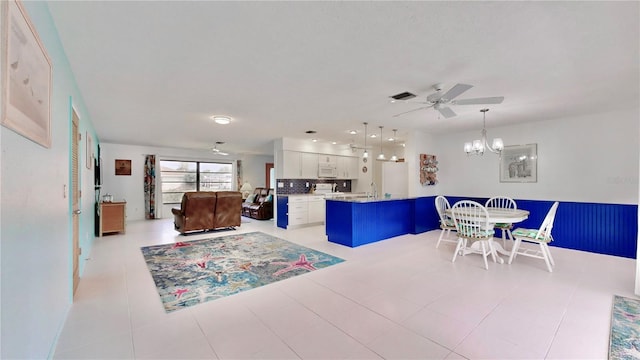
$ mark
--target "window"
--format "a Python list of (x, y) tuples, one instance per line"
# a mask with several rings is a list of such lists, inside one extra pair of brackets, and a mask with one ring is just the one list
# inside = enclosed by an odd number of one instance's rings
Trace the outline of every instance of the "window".
[(164, 161), (160, 161), (162, 188), (162, 200), (163, 204), (173, 204), (180, 203), (185, 192), (192, 191), (209, 191), (232, 190), (233, 178), (233, 166), (229, 163), (199, 162), (191, 161)]

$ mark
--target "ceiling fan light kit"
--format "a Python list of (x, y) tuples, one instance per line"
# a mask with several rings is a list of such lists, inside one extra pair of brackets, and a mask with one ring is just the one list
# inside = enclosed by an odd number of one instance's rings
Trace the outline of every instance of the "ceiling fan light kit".
[(217, 148), (218, 145), (221, 145), (225, 143), (221, 141), (216, 141), (213, 150), (212, 148), (212, 152), (217, 153), (215, 154), (225, 156), (229, 155), (228, 153), (224, 152)]
[[(425, 106), (400, 113), (392, 116), (396, 117), (413, 112), (424, 109), (432, 108), (436, 110), (445, 118), (455, 117), (456, 113), (447, 105), (473, 105), (496, 104), (501, 104), (505, 97), (492, 97), (478, 98), (455, 100), (454, 99), (474, 86), (471, 85), (458, 83), (446, 92), (442, 94), (442, 86), (439, 84), (434, 85), (433, 88), (436, 92), (427, 96), (424, 102), (416, 102), (425, 105)], [(408, 94), (416, 96), (408, 92), (404, 92), (396, 95), (391, 96), (391, 98), (399, 97), (403, 100), (411, 99), (413, 97), (402, 98), (402, 94)]]
[(465, 142), (464, 146), (464, 150), (467, 155), (483, 155), (485, 150), (489, 150), (491, 152), (496, 153), (500, 156), (504, 148), (504, 144), (502, 138), (493, 138), (491, 147), (488, 143), (486, 133), (486, 113), (490, 109), (483, 109), (479, 110), (483, 113), (483, 128), (481, 134), (481, 139), (476, 139), (471, 142)]

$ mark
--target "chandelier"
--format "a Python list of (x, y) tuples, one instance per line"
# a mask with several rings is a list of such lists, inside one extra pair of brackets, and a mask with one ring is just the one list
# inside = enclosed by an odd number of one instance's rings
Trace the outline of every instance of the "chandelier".
[(467, 155), (483, 155), (485, 150), (486, 149), (501, 156), (501, 153), (504, 148), (503, 142), (501, 138), (494, 138), (492, 142), (492, 146), (489, 146), (487, 141), (486, 130), (486, 118), (485, 120), (486, 113), (490, 109), (482, 109), (480, 110), (483, 114), (483, 126), (481, 139), (477, 139), (472, 142), (465, 142), (464, 146), (464, 150)]

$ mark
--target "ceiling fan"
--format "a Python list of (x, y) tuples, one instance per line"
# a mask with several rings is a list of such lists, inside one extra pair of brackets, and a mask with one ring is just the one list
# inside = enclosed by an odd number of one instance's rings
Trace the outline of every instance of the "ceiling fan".
[(224, 144), (224, 142), (218, 141), (216, 141), (213, 149), (211, 150), (215, 153), (219, 155), (225, 156), (229, 155), (229, 154), (218, 149), (217, 146), (220, 145)]
[(404, 92), (391, 96), (391, 102), (395, 102), (399, 101), (422, 104), (427, 104), (425, 106), (393, 115), (394, 118), (405, 114), (424, 109), (431, 108), (438, 110), (440, 114), (446, 118), (456, 117), (456, 113), (447, 105), (471, 105), (500, 104), (504, 100), (504, 96), (496, 97), (475, 98), (455, 100), (454, 99), (474, 86), (471, 85), (458, 83), (443, 94), (441, 84), (434, 85), (433, 88), (436, 92), (427, 96), (425, 101), (407, 101), (416, 97), (416, 95), (409, 92)]

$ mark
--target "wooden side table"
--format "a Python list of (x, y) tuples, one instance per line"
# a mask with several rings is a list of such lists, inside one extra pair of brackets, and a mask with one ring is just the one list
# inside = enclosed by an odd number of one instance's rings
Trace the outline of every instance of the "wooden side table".
[(101, 238), (104, 233), (119, 233), (117, 232), (125, 233), (125, 210), (126, 202), (100, 202), (100, 224), (99, 235)]

